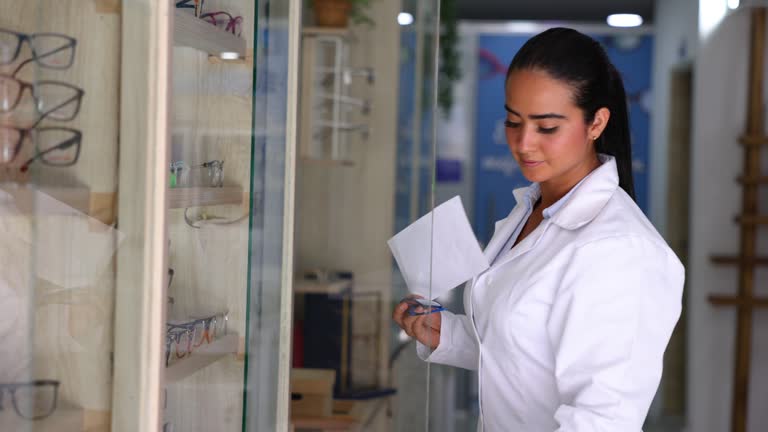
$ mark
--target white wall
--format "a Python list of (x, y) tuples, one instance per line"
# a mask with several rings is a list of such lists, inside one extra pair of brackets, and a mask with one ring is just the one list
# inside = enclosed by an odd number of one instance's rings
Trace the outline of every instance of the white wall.
[[(737, 269), (715, 267), (709, 262), (712, 253), (735, 253), (738, 249), (738, 228), (733, 222), (733, 216), (740, 212), (741, 202), (740, 188), (733, 180), (742, 171), (743, 151), (736, 138), (744, 132), (745, 125), (748, 58), (749, 10), (741, 10), (724, 18), (708, 37), (700, 41), (697, 49), (694, 72), (694, 127), (692, 149), (690, 260), (688, 271), (689, 350), (688, 373), (688, 432), (720, 432), (730, 430), (730, 416), (734, 359), (735, 311), (731, 308), (713, 308), (706, 299), (710, 293), (734, 294), (737, 288)], [(762, 310), (755, 313), (749, 428), (749, 432), (768, 431), (768, 353), (768, 311)], [(766, 273), (758, 273), (756, 292), (766, 296)], [(762, 194), (763, 212), (768, 212), (766, 196)], [(702, 0), (700, 7), (710, 6), (714, 0)], [(766, 237), (761, 237), (764, 255)]]
[(697, 49), (698, 30), (698, 0), (656, 0), (654, 16), (655, 39), (654, 50), (652, 86), (654, 94), (654, 106), (651, 121), (651, 136), (650, 217), (656, 227), (663, 235), (666, 231), (667, 169), (667, 135), (669, 127), (668, 117), (670, 72), (671, 68), (691, 62)]

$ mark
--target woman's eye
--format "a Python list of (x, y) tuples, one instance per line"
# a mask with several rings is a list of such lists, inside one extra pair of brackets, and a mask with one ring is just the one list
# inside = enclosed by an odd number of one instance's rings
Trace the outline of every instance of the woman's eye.
[(539, 131), (540, 133), (545, 134), (552, 134), (556, 132), (558, 128), (558, 127), (545, 128), (541, 127), (540, 126)]
[(520, 123), (514, 122), (507, 120), (504, 123), (506, 128), (518, 128), (520, 125)]

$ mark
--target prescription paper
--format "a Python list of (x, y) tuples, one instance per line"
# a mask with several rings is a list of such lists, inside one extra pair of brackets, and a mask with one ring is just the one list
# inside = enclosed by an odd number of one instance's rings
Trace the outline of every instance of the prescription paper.
[(442, 204), (391, 238), (388, 243), (408, 287), (409, 291), (427, 298), (434, 299), (485, 271), (490, 267), (471, 228), (460, 198), (456, 196)]

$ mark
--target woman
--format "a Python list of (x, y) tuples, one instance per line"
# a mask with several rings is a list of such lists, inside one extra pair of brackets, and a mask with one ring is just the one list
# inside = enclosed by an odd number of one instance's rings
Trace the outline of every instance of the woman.
[(511, 61), (506, 78), (506, 136), (510, 150), (531, 186), (514, 192), (517, 204), (508, 217), (498, 222), (485, 253), (492, 267), (469, 283), (464, 294), (465, 316), (447, 312), (410, 316), (405, 301), (396, 307), (392, 317), (410, 336), (417, 339), (421, 359), (478, 371), (481, 426), (484, 431), (639, 432), (661, 378), (663, 353), (680, 314), (685, 269), (634, 202), (629, 126), (624, 87), (620, 76), (597, 41), (572, 29), (558, 28), (543, 32), (528, 41)]

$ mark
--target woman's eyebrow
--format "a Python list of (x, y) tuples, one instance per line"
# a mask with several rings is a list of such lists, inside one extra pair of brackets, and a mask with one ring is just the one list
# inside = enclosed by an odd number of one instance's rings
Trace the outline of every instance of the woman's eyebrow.
[[(554, 113), (547, 113), (543, 114), (534, 114), (528, 115), (528, 118), (532, 120), (551, 119), (549, 118), (562, 119), (567, 119), (567, 117), (563, 115)], [(505, 104), (504, 107), (506, 111), (519, 117), (524, 117)]]

